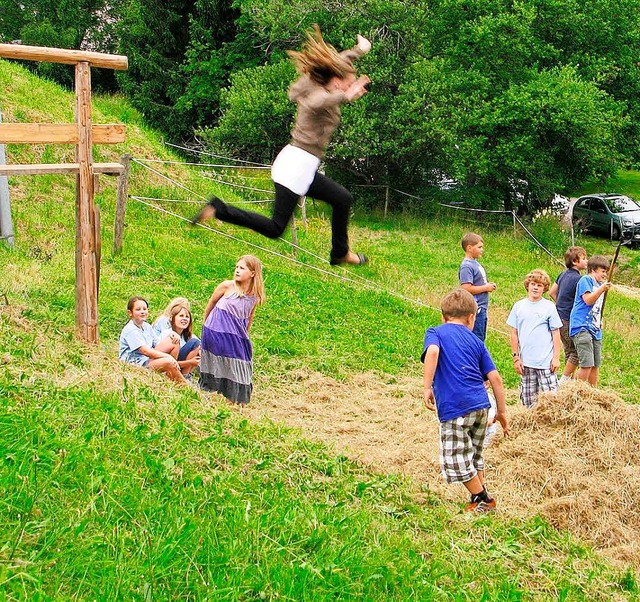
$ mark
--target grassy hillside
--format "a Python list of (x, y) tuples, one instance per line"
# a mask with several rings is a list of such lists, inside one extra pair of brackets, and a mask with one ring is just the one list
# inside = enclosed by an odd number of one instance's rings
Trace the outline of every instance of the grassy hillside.
[[(311, 255), (298, 255), (308, 267), (291, 263), (291, 246), (227, 226), (213, 225), (239, 241), (201, 229), (133, 201), (128, 205), (124, 252), (115, 258), (110, 254), (116, 182), (103, 177), (97, 201), (101, 208), (103, 247), (100, 294), (100, 347), (89, 350), (74, 340), (74, 181), (63, 176), (10, 179), (17, 250), (0, 249), (0, 590), (5, 599), (101, 599), (322, 600), (633, 599), (639, 593), (633, 571), (611, 565), (566, 534), (556, 532), (537, 518), (509, 522), (497, 516), (472, 520), (416, 483), (391, 475), (375, 474), (275, 423), (253, 423), (215, 398), (175, 388), (160, 377), (123, 366), (115, 360), (118, 333), (126, 320), (125, 301), (136, 293), (148, 297), (154, 315), (176, 294), (190, 297), (197, 318), (215, 285), (230, 276), (237, 256), (254, 251), (264, 260), (268, 303), (258, 311), (253, 331), (257, 377), (264, 390), (279, 382), (283, 372), (302, 367), (342, 378), (364, 370), (391, 375), (420, 374), (419, 356), (424, 328), (439, 322), (438, 299), (456, 285), (460, 236), (471, 226), (443, 219), (426, 222), (403, 215), (386, 219), (355, 214), (352, 246), (372, 256), (369, 267), (323, 274), (308, 266), (327, 267)], [(524, 295), (521, 279), (532, 267), (543, 267), (554, 275), (561, 267), (524, 238), (476, 225), (486, 238), (485, 267), (498, 288), (493, 300), (488, 344), (510, 387), (516, 386), (503, 322), (512, 303)], [(73, 96), (15, 66), (0, 61), (0, 83), (5, 121), (65, 122), (73, 119)], [(609, 300), (603, 383), (633, 402), (637, 390), (638, 300), (613, 294)], [(177, 159), (121, 98), (96, 98), (93, 123), (126, 122), (128, 143), (96, 150), (96, 160), (114, 160), (125, 151), (139, 158)], [(183, 199), (178, 188), (136, 164), (131, 177), (132, 195)], [(326, 258), (330, 231), (320, 206), (313, 208), (308, 232), (299, 232), (300, 246)], [(10, 162), (55, 162), (73, 159), (70, 149), (10, 146)], [(213, 190), (233, 200), (241, 198), (179, 165), (162, 169), (200, 195)], [(164, 203), (164, 207), (188, 217), (197, 205)], [(607, 242), (588, 240), (589, 252), (612, 251)], [(555, 252), (567, 244), (553, 229)], [(633, 266), (634, 252), (625, 250), (624, 261)]]

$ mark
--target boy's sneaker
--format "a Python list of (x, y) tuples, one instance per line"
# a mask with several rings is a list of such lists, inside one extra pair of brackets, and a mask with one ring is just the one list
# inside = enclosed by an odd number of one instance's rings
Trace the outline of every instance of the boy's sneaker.
[(496, 507), (496, 500), (492, 498), (490, 502), (480, 501), (474, 502), (470, 502), (465, 508), (465, 512), (471, 512), (475, 513), (482, 514), (490, 513), (494, 511)]

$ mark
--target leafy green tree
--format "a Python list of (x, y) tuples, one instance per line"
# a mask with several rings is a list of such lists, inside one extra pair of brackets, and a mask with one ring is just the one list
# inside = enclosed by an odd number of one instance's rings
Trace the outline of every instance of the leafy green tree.
[(176, 103), (184, 89), (182, 66), (189, 42), (189, 29), (188, 24), (195, 7), (195, 0), (131, 0), (123, 13), (118, 26), (120, 34), (120, 51), (129, 56), (129, 70), (118, 73), (118, 81), (125, 92), (151, 125), (158, 127), (173, 137), (190, 137), (194, 121), (176, 109)]
[[(19, 40), (24, 44), (30, 45), (89, 50), (112, 53), (118, 49), (115, 28), (125, 0), (30, 0), (22, 2), (15, 0), (0, 0), (0, 41), (7, 42)], [(71, 88), (74, 81), (74, 69), (68, 66), (43, 62), (28, 62), (28, 67), (34, 70), (40, 75), (56, 81)], [(114, 89), (116, 84), (113, 70), (93, 70), (93, 87), (100, 89)]]
[[(294, 74), (294, 68), (287, 62), (280, 61), (274, 65), (242, 70), (232, 76), (232, 85), (223, 91), (222, 98), (223, 105), (226, 109), (217, 127), (203, 132), (203, 139), (214, 146), (217, 150), (229, 153), (236, 157), (267, 163), (272, 162), (280, 148), (286, 144), (293, 115), (293, 108), (287, 97), (286, 89)], [(263, 115), (269, 115), (268, 121), (263, 119)]]
[[(361, 62), (374, 81), (372, 93), (343, 111), (343, 122), (329, 150), (330, 164), (369, 182), (395, 185), (419, 190), (445, 176), (459, 181), (458, 195), (470, 204), (532, 210), (548, 201), (553, 191), (565, 190), (588, 178), (607, 177), (621, 164), (630, 148), (622, 142), (631, 125), (628, 100), (613, 92), (611, 77), (631, 90), (640, 83), (628, 61), (629, 51), (609, 47), (594, 59), (589, 54), (589, 35), (578, 32), (582, 21), (599, 20), (589, 26), (589, 33), (601, 26), (598, 43), (603, 46), (616, 24), (615, 7), (626, 10), (624, 22), (631, 30), (613, 37), (637, 50), (638, 25), (631, 13), (638, 0), (593, 0), (586, 7), (568, 0), (524, 1), (516, 3), (505, 0), (434, 0), (427, 7), (423, 2), (375, 1), (363, 3), (342, 2), (340, 12), (312, 3), (295, 1), (284, 6), (277, 0), (243, 0), (240, 4), (245, 26), (256, 32), (258, 42), (282, 50), (281, 40), (291, 47), (300, 46), (302, 30), (317, 21), (329, 40), (338, 48), (350, 44), (358, 31), (373, 39), (373, 51)], [(233, 78), (231, 90), (224, 97), (222, 125), (208, 138), (233, 149), (239, 142), (237, 130), (223, 124), (244, 122), (244, 129), (266, 137), (272, 115), (260, 99), (263, 67), (252, 70), (250, 78)], [(237, 146), (249, 154), (256, 144)], [(283, 61), (275, 50), (270, 60)], [(557, 19), (568, 10), (573, 18)], [(225, 102), (237, 96), (244, 102)], [(242, 94), (232, 89), (242, 83)], [(371, 23), (386, 24), (372, 30)], [(253, 102), (262, 110), (253, 111)]]
[(244, 30), (236, 22), (241, 15), (233, 3), (223, 0), (197, 0), (190, 22), (189, 42), (180, 71), (184, 85), (181, 93), (175, 104), (176, 110), (187, 117), (196, 128), (216, 123), (219, 116), (221, 90), (230, 84), (230, 75), (240, 68), (246, 69), (264, 63), (264, 52), (255, 46), (255, 39), (244, 34)]

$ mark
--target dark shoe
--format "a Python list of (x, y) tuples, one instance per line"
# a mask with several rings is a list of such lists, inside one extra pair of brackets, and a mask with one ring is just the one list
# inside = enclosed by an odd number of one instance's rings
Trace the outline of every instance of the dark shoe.
[(224, 208), (224, 203), (217, 196), (212, 196), (206, 204), (201, 209), (196, 216), (191, 219), (191, 224), (194, 226), (199, 223), (214, 218), (219, 211)]
[(362, 253), (356, 253), (359, 260), (358, 264), (351, 263), (346, 261), (345, 257), (338, 259), (332, 258), (330, 261), (330, 265), (334, 266), (337, 265), (364, 265), (369, 262), (367, 256)]
[(494, 511), (496, 507), (496, 503), (495, 499), (492, 499), (488, 502), (482, 501), (482, 500), (475, 502), (470, 502), (465, 508), (465, 512), (470, 512), (480, 514), (485, 514), (490, 513)]

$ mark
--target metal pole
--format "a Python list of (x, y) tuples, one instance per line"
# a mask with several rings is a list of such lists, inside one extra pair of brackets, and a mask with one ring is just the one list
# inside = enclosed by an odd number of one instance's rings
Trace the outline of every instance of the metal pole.
[[(0, 176), (0, 236), (10, 248), (14, 248), (15, 244), (14, 233), (12, 221), (8, 181), (6, 176)], [(5, 145), (0, 144), (0, 165), (6, 164)], [(0, 124), (2, 121), (2, 114), (0, 109)]]

